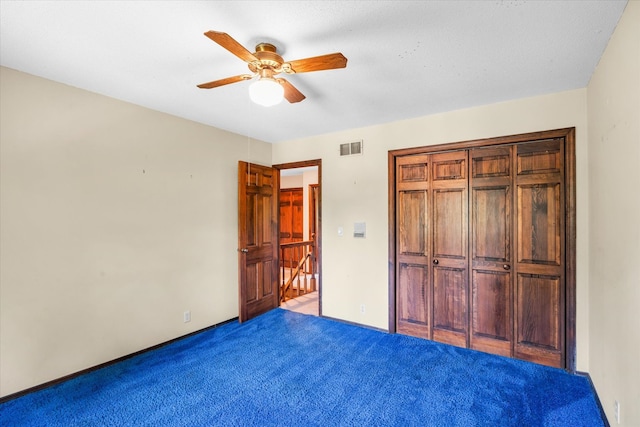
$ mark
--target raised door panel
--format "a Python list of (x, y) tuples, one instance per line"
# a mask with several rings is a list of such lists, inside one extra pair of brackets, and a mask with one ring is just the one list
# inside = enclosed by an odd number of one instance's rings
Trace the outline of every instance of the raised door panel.
[(398, 332), (418, 337), (429, 338), (429, 309), (427, 305), (428, 279), (428, 268), (424, 265), (420, 265), (399, 263), (397, 310), (397, 326)]
[(565, 262), (564, 258), (565, 236), (564, 192), (563, 145), (560, 140), (546, 140), (517, 145), (517, 173), (516, 180), (517, 236), (515, 268), (516, 284), (514, 305), (515, 329), (514, 355), (519, 358), (558, 367), (564, 367), (565, 357), (564, 327), (565, 307)]
[(467, 280), (465, 268), (459, 268), (441, 267), (437, 266), (433, 268), (433, 280), (434, 294), (433, 299), (434, 303), (433, 308), (433, 339), (439, 341), (462, 347), (466, 347), (467, 330)]
[(247, 292), (245, 301), (248, 303), (253, 303), (263, 298), (273, 296), (274, 289), (273, 284), (270, 278), (272, 263), (270, 260), (262, 263), (250, 263), (247, 267)]
[(304, 207), (303, 196), (303, 189), (299, 188), (291, 191), (291, 199), (292, 221), (292, 237), (294, 241), (302, 241), (304, 236), (303, 233), (303, 211)]
[(396, 167), (396, 258), (398, 262), (396, 272), (396, 328), (398, 332), (418, 337), (431, 338), (430, 321), (431, 305), (430, 288), (428, 218), (429, 204), (429, 156), (408, 156), (398, 160)]
[(246, 247), (255, 247), (259, 245), (258, 236), (258, 229), (259, 225), (256, 220), (258, 217), (258, 194), (256, 193), (247, 192), (245, 196), (245, 205), (246, 209), (245, 214), (245, 219), (246, 223), (245, 228), (246, 235), (245, 236), (246, 240), (245, 241)]
[(516, 325), (517, 336), (516, 347), (516, 356), (523, 359), (554, 366), (560, 366), (562, 350), (561, 317), (561, 277), (524, 274), (518, 274), (516, 293), (516, 304), (517, 308)]
[(430, 155), (416, 155), (414, 156), (406, 156), (397, 159), (396, 168), (396, 188), (398, 191), (417, 190), (424, 190), (428, 189), (429, 183)]
[(398, 250), (401, 255), (419, 256), (423, 257), (427, 256), (427, 222), (428, 194), (426, 190), (412, 190), (398, 192), (398, 221), (399, 229)]
[(511, 299), (511, 276), (509, 272), (474, 269), (472, 273), (472, 309), (471, 348), (496, 354), (511, 356), (512, 338)]
[(432, 267), (433, 305), (432, 335), (434, 340), (464, 347), (468, 346), (468, 192), (468, 151), (432, 154), (432, 207), (431, 211), (432, 249), (431, 263)]
[(432, 155), (432, 166), (433, 170), (432, 175), (433, 182), (440, 186), (445, 182), (458, 181), (462, 180), (466, 182), (467, 174), (467, 151), (460, 151), (458, 152), (453, 152), (437, 154)]
[[(517, 176), (522, 177), (529, 175), (543, 175), (548, 174), (552, 176), (560, 176), (563, 172), (563, 160), (564, 156), (562, 140), (558, 139), (552, 139), (517, 144)], [(546, 181), (546, 178), (541, 179)]]
[(562, 234), (561, 230), (562, 222), (561, 199), (561, 186), (557, 181), (551, 183), (529, 184), (518, 186), (518, 210), (519, 214), (518, 231), (518, 262), (536, 265), (550, 265), (561, 266), (561, 244)]
[(470, 208), (471, 226), (471, 315), (470, 348), (508, 356), (512, 355), (512, 291), (513, 287), (511, 270), (513, 233), (512, 226), (512, 190), (513, 183), (512, 146), (471, 149), (470, 151), (471, 165), (471, 203)]
[(467, 217), (466, 212), (467, 200), (467, 193), (466, 188), (449, 188), (445, 189), (433, 189), (433, 251), (434, 257), (452, 259), (464, 260), (467, 256)]
[(473, 261), (479, 264), (484, 263), (502, 263), (509, 262), (511, 258), (511, 193), (509, 183), (500, 186), (474, 187), (472, 191), (472, 257)]
[(279, 209), (280, 221), (279, 225), (280, 231), (280, 243), (287, 243), (292, 241), (292, 211), (290, 207), (291, 205), (291, 192), (284, 190), (280, 190), (280, 199), (279, 203), (280, 207)]

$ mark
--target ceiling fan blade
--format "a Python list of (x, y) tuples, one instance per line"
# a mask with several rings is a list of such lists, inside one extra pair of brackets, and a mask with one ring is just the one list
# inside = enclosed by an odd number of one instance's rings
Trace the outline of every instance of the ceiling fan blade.
[(258, 59), (249, 51), (238, 42), (226, 33), (213, 31), (208, 31), (203, 33), (212, 40), (238, 57), (244, 61), (249, 62), (258, 61)]
[(307, 98), (296, 88), (292, 84), (286, 80), (278, 77), (277, 81), (283, 86), (284, 90), (284, 96), (287, 101), (291, 103), (296, 103), (301, 101)]
[(325, 55), (303, 59), (288, 62), (292, 72), (300, 73), (341, 68), (345, 68), (347, 63), (347, 58), (342, 55), (342, 53), (334, 53)]
[(253, 76), (248, 74), (244, 74), (213, 81), (197, 85), (197, 87), (204, 89), (209, 89), (218, 87), (229, 84), (251, 79)]

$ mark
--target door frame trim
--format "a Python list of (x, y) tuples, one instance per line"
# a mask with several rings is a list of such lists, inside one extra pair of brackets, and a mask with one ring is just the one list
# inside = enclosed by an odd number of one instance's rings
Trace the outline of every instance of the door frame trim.
[(388, 257), (388, 284), (389, 312), (388, 321), (390, 333), (396, 333), (396, 185), (396, 158), (404, 156), (473, 148), (480, 147), (513, 144), (544, 139), (559, 138), (565, 138), (565, 156), (564, 160), (565, 172), (565, 255), (565, 370), (576, 373), (576, 165), (575, 142), (575, 127), (551, 130), (472, 140), (393, 150), (388, 151), (388, 212), (389, 226)]
[[(322, 159), (313, 159), (304, 161), (292, 162), (273, 165), (271, 166), (278, 171), (278, 178), (280, 178), (280, 171), (286, 169), (291, 169), (315, 166), (318, 168), (317, 176), (318, 180), (318, 196), (317, 200), (318, 206), (318, 229), (316, 230), (317, 244), (317, 252), (316, 256), (318, 271), (317, 270), (318, 278), (317, 284), (318, 294), (318, 313), (319, 317), (322, 317)], [(279, 246), (279, 232), (277, 245)], [(279, 228), (279, 217), (278, 219), (278, 230)]]

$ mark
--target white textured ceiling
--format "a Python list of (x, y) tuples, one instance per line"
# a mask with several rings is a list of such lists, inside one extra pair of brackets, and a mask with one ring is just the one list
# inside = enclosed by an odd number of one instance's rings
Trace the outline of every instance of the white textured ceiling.
[[(0, 1), (0, 61), (1, 65), (258, 139), (275, 142), (404, 119), (507, 100), (585, 87), (626, 5), (626, 1), (526, 1), (139, 1)], [(249, 72), (245, 63), (203, 35), (208, 30), (226, 32), (252, 52), (257, 42), (272, 42), (286, 61), (341, 51), (348, 59), (347, 68), (286, 76), (308, 98), (297, 104), (284, 103), (267, 109), (249, 102), (247, 81), (209, 90), (197, 89), (196, 84)]]

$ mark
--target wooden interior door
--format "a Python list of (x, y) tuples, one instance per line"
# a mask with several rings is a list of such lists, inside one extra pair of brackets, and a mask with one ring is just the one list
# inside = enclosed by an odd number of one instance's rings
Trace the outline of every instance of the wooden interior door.
[(238, 168), (238, 242), (239, 296), (239, 321), (243, 322), (257, 316), (278, 306), (279, 299), (278, 272), (278, 226), (277, 222), (278, 208), (277, 200), (279, 185), (278, 173), (275, 169), (240, 161)]
[(303, 240), (303, 209), (304, 205), (303, 198), (303, 188), (280, 189), (279, 215), (280, 217), (280, 243), (286, 243)]
[(478, 148), (470, 150), (471, 178), (470, 222), (471, 234), (471, 312), (470, 348), (506, 356), (512, 355), (512, 332), (513, 316), (511, 308), (513, 283), (512, 272), (512, 248), (513, 236), (512, 204), (513, 173), (512, 156), (513, 146)]
[(432, 335), (434, 340), (463, 347), (467, 347), (468, 321), (468, 172), (467, 150), (431, 155), (431, 164), (432, 180), (431, 184), (432, 198), (431, 218), (432, 222), (432, 243), (431, 272), (433, 287), (433, 316)]
[(397, 237), (396, 252), (397, 265), (396, 274), (396, 323), (398, 332), (425, 338), (431, 338), (431, 316), (430, 260), (428, 223), (430, 204), (429, 177), (429, 155), (407, 156), (397, 159), (396, 168), (396, 212), (397, 217), (396, 232)]
[(514, 357), (559, 367), (564, 366), (565, 336), (565, 263), (564, 166), (564, 146), (560, 138), (517, 145), (515, 209), (517, 213), (516, 235), (517, 243), (515, 273), (515, 334)]
[[(303, 240), (303, 188), (290, 188), (288, 189), (280, 189), (279, 214), (279, 228), (280, 244), (294, 242)], [(281, 259), (281, 265), (288, 268), (296, 268), (299, 259)]]

